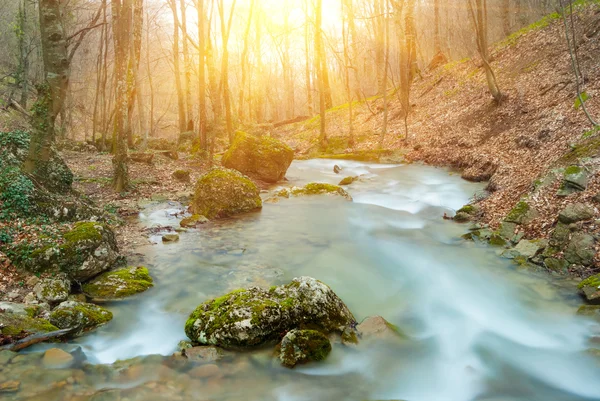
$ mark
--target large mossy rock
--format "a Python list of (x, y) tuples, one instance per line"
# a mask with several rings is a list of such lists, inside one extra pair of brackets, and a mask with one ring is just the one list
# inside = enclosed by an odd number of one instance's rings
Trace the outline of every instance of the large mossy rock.
[(354, 317), (340, 298), (325, 284), (313, 278), (307, 277), (294, 278), (291, 283), (266, 290), (256, 287), (232, 292), (222, 297), (205, 302), (196, 308), (187, 321), (185, 327), (186, 334), (194, 343), (220, 346), (224, 348), (246, 348), (277, 342), (282, 333), (295, 329), (314, 329), (324, 333), (337, 332), (341, 333), (347, 326), (356, 324)]
[(595, 212), (594, 208), (588, 205), (581, 203), (575, 203), (569, 205), (562, 210), (559, 214), (558, 218), (561, 223), (566, 224), (576, 223), (576, 222), (588, 220), (594, 217)]
[(581, 294), (585, 297), (587, 301), (593, 304), (600, 304), (600, 274), (592, 276), (582, 281), (578, 286)]
[(130, 268), (121, 269), (104, 273), (83, 285), (82, 288), (85, 294), (96, 301), (109, 301), (120, 300), (145, 291), (153, 286), (153, 280), (146, 267), (128, 267)]
[(73, 229), (64, 234), (62, 244), (58, 245), (49, 245), (34, 251), (26, 262), (26, 267), (33, 271), (42, 271), (57, 269), (65, 273), (73, 281), (83, 282), (111, 268), (119, 258), (119, 253), (114, 233), (110, 227), (102, 223), (94, 222), (79, 222), (74, 225)]
[(85, 332), (91, 330), (108, 322), (113, 318), (113, 314), (106, 309), (94, 304), (71, 301), (67, 301), (62, 303), (51, 312), (49, 319), (51, 324), (61, 329), (77, 328), (79, 332)]
[(49, 303), (58, 303), (67, 300), (71, 289), (71, 281), (64, 275), (58, 275), (60, 276), (40, 280), (34, 287), (34, 292), (38, 300)]
[(230, 148), (223, 156), (222, 161), (223, 166), (237, 170), (244, 174), (266, 182), (274, 183), (283, 179), (289, 167), (293, 160), (294, 152), (291, 148), (279, 140), (267, 136), (257, 137), (241, 131), (237, 132), (234, 140)]
[(576, 232), (572, 237), (564, 252), (564, 259), (573, 264), (588, 266), (593, 264), (596, 251), (595, 250), (595, 241), (594, 237), (588, 234), (580, 232)]
[(214, 168), (198, 179), (193, 199), (190, 208), (193, 214), (202, 215), (210, 219), (216, 218), (227, 217), (242, 213), (251, 211), (262, 208), (262, 201), (260, 197), (260, 191), (256, 184), (247, 177), (235, 170), (223, 168)]
[(340, 196), (350, 201), (353, 200), (350, 194), (341, 187), (337, 185), (324, 183), (317, 183), (313, 182), (305, 185), (304, 187), (293, 187), (290, 189), (285, 188), (277, 192), (275, 196), (282, 198), (290, 198), (290, 196), (301, 197), (301, 196), (324, 195), (333, 195)]
[(332, 347), (330, 342), (327, 336), (320, 332), (315, 330), (297, 330), (295, 329), (288, 332), (284, 337), (280, 346), (279, 358), (282, 364), (288, 368), (292, 368), (297, 365), (315, 361), (322, 361), (330, 354)]

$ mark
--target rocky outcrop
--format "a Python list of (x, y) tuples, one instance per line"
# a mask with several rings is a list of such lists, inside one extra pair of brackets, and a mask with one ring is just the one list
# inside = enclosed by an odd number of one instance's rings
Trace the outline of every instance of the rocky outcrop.
[(322, 361), (329, 355), (332, 349), (331, 343), (327, 337), (319, 331), (311, 330), (297, 330), (295, 329), (288, 332), (284, 337), (280, 346), (279, 358), (282, 365), (289, 368), (292, 368), (297, 365), (315, 361)]
[(281, 333), (296, 329), (310, 328), (326, 333), (343, 331), (345, 327), (356, 323), (354, 317), (339, 297), (325, 284), (313, 278), (307, 277), (295, 278), (290, 284), (271, 288), (267, 290), (256, 287), (234, 291), (224, 296), (201, 304), (190, 316), (185, 325), (185, 333), (194, 343), (220, 346), (224, 348), (243, 348), (254, 347), (277, 342)]
[(232, 216), (238, 214), (255, 210), (262, 208), (262, 202), (259, 189), (249, 178), (234, 170), (222, 168), (214, 168), (199, 178), (197, 182), (194, 196), (190, 208), (193, 214), (202, 215), (210, 219)]
[(118, 258), (119, 254), (114, 233), (110, 227), (102, 223), (94, 222), (80, 222), (75, 224), (73, 229), (65, 234), (60, 245), (51, 245), (35, 250), (26, 262), (27, 267), (32, 271), (60, 270), (72, 280), (81, 282), (89, 279), (111, 268)]
[(67, 301), (62, 303), (50, 313), (49, 322), (60, 329), (65, 329), (76, 328), (78, 332), (86, 332), (106, 323), (111, 320), (113, 316), (111, 312), (97, 305), (86, 303), (71, 301)]
[(234, 140), (228, 151), (223, 155), (222, 162), (223, 166), (234, 169), (244, 174), (266, 182), (274, 183), (283, 179), (294, 157), (294, 151), (282, 142), (273, 138), (265, 136), (257, 137), (240, 131), (237, 132)]
[(84, 284), (82, 288), (86, 295), (96, 301), (109, 301), (120, 300), (145, 291), (153, 286), (153, 280), (146, 267), (129, 267), (128, 268), (107, 272)]

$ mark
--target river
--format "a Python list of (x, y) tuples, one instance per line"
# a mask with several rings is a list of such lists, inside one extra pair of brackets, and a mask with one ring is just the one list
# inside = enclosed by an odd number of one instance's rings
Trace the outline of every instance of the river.
[[(277, 204), (266, 203), (261, 212), (212, 223), (182, 234), (178, 243), (164, 244), (155, 236), (156, 245), (139, 248), (139, 263), (149, 266), (156, 287), (129, 301), (107, 305), (114, 314), (113, 322), (65, 347), (81, 346), (89, 362), (82, 367), (83, 377), (56, 390), (56, 399), (84, 399), (97, 392), (93, 399), (151, 400), (399, 400), (422, 401), (571, 401), (600, 399), (600, 363), (585, 352), (600, 334), (600, 325), (575, 315), (580, 302), (571, 281), (518, 268), (497, 255), (497, 249), (460, 239), (469, 227), (441, 219), (468, 202), (484, 186), (467, 182), (449, 171), (421, 165), (383, 165), (345, 161), (313, 160), (294, 162), (288, 172), (286, 186), (305, 184), (312, 181), (336, 183), (346, 175), (362, 177), (347, 189), (354, 199), (353, 203), (332, 195), (282, 199)], [(171, 355), (185, 335), (182, 327), (189, 313), (203, 301), (240, 287), (281, 285), (298, 276), (312, 276), (330, 285), (359, 319), (379, 314), (400, 328), (410, 339), (356, 349), (337, 345), (327, 361), (287, 370), (273, 363), (269, 351), (240, 355), (225, 363), (216, 379), (193, 378), (188, 368), (159, 357), (138, 358), (144, 355)], [(180, 209), (180, 204), (149, 204), (139, 216), (139, 225), (178, 225), (178, 219), (170, 214)], [(52, 393), (34, 387), (53, 386), (38, 378), (43, 368), (26, 370), (40, 362), (30, 355), (19, 372), (19, 379), (29, 386), (27, 395), (42, 394), (46, 401)], [(139, 357), (115, 374), (101, 364)], [(333, 173), (334, 163), (344, 168), (340, 175)], [(47, 380), (56, 383), (54, 370)]]

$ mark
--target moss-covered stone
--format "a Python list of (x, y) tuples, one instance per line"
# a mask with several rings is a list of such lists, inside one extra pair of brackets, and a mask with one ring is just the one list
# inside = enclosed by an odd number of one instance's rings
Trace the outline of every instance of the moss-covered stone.
[(242, 173), (263, 181), (274, 183), (284, 178), (288, 168), (293, 160), (294, 155), (294, 151), (289, 147), (279, 140), (267, 136), (257, 137), (244, 132), (238, 131), (230, 148), (223, 156), (222, 161), (223, 166), (234, 169)]
[(293, 187), (288, 193), (294, 196), (307, 196), (328, 194), (331, 195), (338, 195), (343, 197), (348, 200), (352, 201), (352, 197), (342, 188), (340, 186), (331, 184), (323, 183), (313, 183), (315, 182), (304, 185), (304, 187)]
[(34, 292), (39, 300), (43, 302), (56, 303), (64, 301), (68, 298), (71, 288), (71, 283), (64, 274), (56, 277), (42, 279), (34, 286)]
[(567, 196), (573, 193), (585, 190), (587, 188), (588, 180), (588, 175), (587, 171), (583, 168), (575, 165), (573, 165), (566, 168), (564, 172), (563, 181), (559, 190), (557, 194), (559, 196)]
[(182, 219), (180, 223), (180, 226), (184, 228), (193, 228), (199, 225), (200, 224), (204, 224), (210, 221), (206, 218), (207, 217), (200, 215), (196, 214)]
[(478, 206), (469, 204), (464, 206), (457, 211), (453, 219), (457, 222), (466, 222), (474, 220), (477, 216), (479, 214), (480, 210)]
[(226, 348), (246, 348), (277, 342), (282, 333), (294, 329), (314, 329), (326, 333), (343, 331), (345, 327), (356, 323), (354, 317), (339, 297), (324, 283), (309, 277), (295, 278), (291, 283), (266, 290), (256, 287), (234, 291), (224, 296), (203, 303), (191, 314), (185, 325), (185, 333), (194, 343), (220, 346)]
[(600, 304), (600, 274), (589, 277), (582, 281), (578, 286), (581, 293), (586, 299), (589, 303)]
[(91, 298), (98, 301), (119, 300), (145, 291), (153, 286), (153, 280), (146, 267), (128, 267), (130, 268), (121, 269), (105, 273), (86, 283), (82, 287), (83, 291)]
[(558, 218), (561, 223), (566, 224), (570, 224), (578, 222), (591, 219), (595, 214), (595, 210), (591, 206), (581, 203), (575, 203), (569, 205), (562, 210), (559, 214)]
[(566, 273), (569, 266), (569, 262), (563, 259), (553, 258), (555, 257), (550, 257), (545, 259), (544, 260), (544, 266), (551, 271), (559, 273)]
[(533, 220), (538, 214), (536, 210), (530, 206), (528, 202), (524, 201), (519, 201), (515, 206), (508, 214), (505, 219), (506, 222), (518, 224), (527, 224)]
[(108, 225), (96, 222), (77, 222), (71, 231), (64, 234), (62, 244), (58, 245), (50, 245), (33, 251), (26, 263), (27, 267), (33, 271), (41, 271), (56, 269), (66, 273), (71, 280), (78, 281), (84, 281), (107, 270), (117, 261), (119, 254), (114, 233)]
[(595, 238), (591, 235), (582, 232), (578, 232), (573, 234), (564, 252), (564, 259), (565, 259), (572, 264), (576, 264), (586, 266), (591, 266), (594, 262), (594, 258), (596, 253), (595, 246)]
[(15, 335), (25, 334), (44, 333), (59, 330), (56, 326), (52, 325), (47, 319), (35, 318), (29, 316), (10, 313), (0, 313), (0, 333), (3, 335), (17, 336)]
[(506, 240), (496, 233), (495, 233), (490, 237), (489, 244), (493, 246), (503, 247), (508, 245), (506, 244), (508, 244)]
[(302, 364), (314, 361), (320, 361), (325, 360), (330, 353), (332, 348), (329, 339), (321, 332), (314, 330), (290, 330), (284, 337), (281, 343), (280, 349), (279, 358), (284, 367), (292, 368), (298, 364)]
[(231, 216), (238, 214), (255, 210), (262, 208), (262, 202), (259, 189), (249, 178), (234, 170), (222, 168), (214, 168), (200, 177), (197, 182), (194, 197), (190, 208), (193, 214), (202, 215), (210, 219)]
[(113, 314), (106, 309), (94, 304), (71, 301), (67, 301), (62, 303), (50, 313), (49, 322), (60, 329), (77, 328), (79, 332), (85, 332), (93, 329), (108, 322), (113, 318)]
[(577, 310), (577, 315), (593, 318), (600, 321), (600, 305), (583, 305)]

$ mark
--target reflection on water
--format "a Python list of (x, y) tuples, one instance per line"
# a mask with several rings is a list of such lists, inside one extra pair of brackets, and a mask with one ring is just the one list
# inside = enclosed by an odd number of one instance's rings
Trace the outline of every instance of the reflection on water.
[[(220, 375), (207, 379), (194, 376), (193, 369), (170, 358), (142, 360), (118, 372), (88, 365), (83, 379), (60, 390), (58, 395), (94, 393), (83, 383), (94, 383), (94, 390), (126, 387), (118, 391), (103, 391), (104, 399), (190, 399), (323, 400), (402, 399), (414, 401), (481, 401), (583, 400), (600, 399), (600, 364), (585, 354), (589, 338), (599, 331), (597, 324), (573, 316), (578, 304), (572, 283), (520, 271), (495, 255), (495, 250), (459, 240), (466, 227), (442, 220), (441, 216), (461, 207), (482, 186), (466, 182), (444, 170), (417, 165), (402, 166), (376, 165), (343, 161), (316, 160), (295, 162), (288, 172), (289, 185), (302, 185), (311, 181), (335, 183), (348, 174), (362, 178), (348, 188), (355, 202), (327, 196), (285, 199), (276, 204), (265, 204), (262, 212), (211, 224), (181, 235), (179, 243), (140, 248), (155, 280), (156, 287), (132, 301), (109, 305), (116, 317), (109, 325), (77, 341), (93, 363), (109, 363), (142, 355), (171, 354), (184, 337), (183, 324), (188, 314), (201, 302), (238, 287), (278, 285), (300, 275), (312, 276), (328, 283), (347, 304), (359, 320), (370, 315), (382, 315), (402, 329), (412, 339), (395, 345), (381, 344), (358, 350), (335, 346), (331, 357), (325, 362), (288, 371), (274, 364), (269, 352), (240, 355), (220, 365)], [(142, 213), (140, 223), (178, 226), (178, 221), (165, 210), (176, 205), (164, 205)], [(334, 163), (344, 168), (340, 176), (333, 173)], [(23, 365), (31, 367), (35, 362), (28, 361)], [(19, 374), (24, 383), (28, 376)]]

